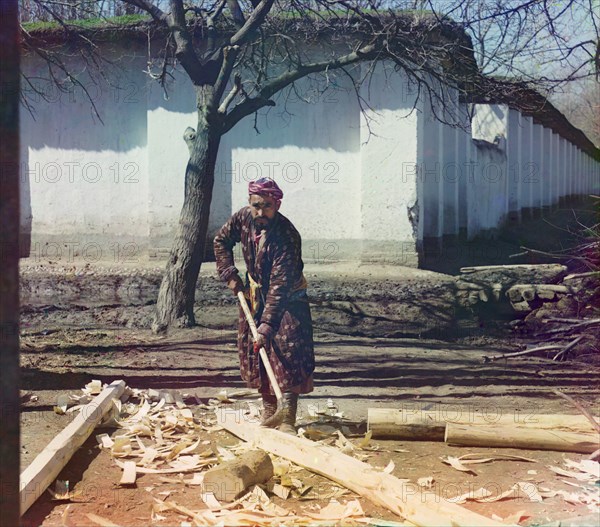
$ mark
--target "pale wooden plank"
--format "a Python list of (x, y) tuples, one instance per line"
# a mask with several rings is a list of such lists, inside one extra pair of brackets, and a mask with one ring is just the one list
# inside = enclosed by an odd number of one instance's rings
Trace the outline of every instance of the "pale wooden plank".
[(287, 459), (314, 472), (322, 475), (340, 484), (418, 526), (477, 527), (507, 527), (504, 523), (480, 515), (448, 501), (433, 492), (419, 488), (416, 483), (407, 483), (368, 464), (341, 453), (335, 448), (318, 444), (306, 439), (283, 433), (273, 429), (262, 428), (245, 418), (242, 411), (223, 408), (216, 411), (220, 425), (235, 435), (266, 451)]
[(89, 403), (83, 407), (77, 416), (47, 446), (21, 474), (20, 481), (20, 508), (22, 516), (55, 479), (77, 450), (86, 440), (111, 408), (113, 399), (119, 398), (124, 392), (126, 385), (124, 381), (120, 380), (112, 383), (106, 388)]

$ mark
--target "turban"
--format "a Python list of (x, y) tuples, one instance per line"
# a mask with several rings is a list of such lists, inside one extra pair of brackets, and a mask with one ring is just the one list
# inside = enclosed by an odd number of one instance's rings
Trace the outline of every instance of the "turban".
[(283, 196), (283, 193), (275, 181), (271, 179), (267, 178), (260, 178), (255, 181), (250, 182), (248, 188), (249, 195), (257, 195), (266, 196), (274, 199), (275, 201), (280, 202)]

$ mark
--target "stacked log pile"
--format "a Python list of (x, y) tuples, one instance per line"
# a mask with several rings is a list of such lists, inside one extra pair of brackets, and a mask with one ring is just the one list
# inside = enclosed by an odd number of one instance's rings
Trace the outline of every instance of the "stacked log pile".
[[(509, 298), (514, 309), (521, 311), (525, 310), (525, 305), (520, 309), (516, 308), (512, 301), (514, 297), (516, 302), (521, 302), (524, 298), (518, 298), (517, 291), (524, 291), (525, 296), (535, 302), (536, 297), (549, 297), (551, 292), (567, 273), (567, 267), (561, 264), (547, 264), (533, 265), (519, 264), (517, 265), (504, 265), (469, 267), (461, 267), (461, 275), (457, 277), (455, 284), (458, 304), (464, 307), (475, 307), (482, 303), (503, 303)], [(559, 288), (553, 292), (552, 298), (568, 293), (567, 289)], [(527, 310), (532, 310), (528, 303)]]
[(554, 258), (561, 262), (556, 264), (484, 266), (463, 268), (455, 283), (458, 304), (463, 307), (483, 311), (483, 307), (491, 307), (497, 316), (519, 316), (510, 324), (517, 333), (533, 336), (533, 340), (527, 348), (517, 353), (485, 358), (489, 360), (535, 354), (557, 360), (564, 360), (571, 356), (599, 358), (600, 348), (600, 222), (585, 230), (577, 247), (553, 254), (523, 247), (524, 252)]
[(565, 360), (569, 355), (597, 359), (600, 354), (600, 222), (585, 230), (577, 246), (555, 256), (565, 262), (571, 272), (560, 280), (554, 287), (554, 297), (532, 308), (521, 322), (514, 325), (516, 329), (533, 335), (545, 346), (554, 345), (559, 349), (551, 356), (555, 360)]

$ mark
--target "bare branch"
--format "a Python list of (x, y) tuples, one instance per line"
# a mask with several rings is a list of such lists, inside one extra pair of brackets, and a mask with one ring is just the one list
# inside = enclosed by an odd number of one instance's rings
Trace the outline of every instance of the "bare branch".
[(183, 0), (169, 0), (171, 11), (169, 16), (149, 0), (122, 0), (123, 2), (142, 9), (152, 16), (154, 20), (168, 27), (174, 39), (176, 47), (175, 55), (180, 63), (195, 85), (202, 85), (208, 83), (209, 79), (203, 73), (202, 64), (196, 54), (190, 33), (187, 27), (185, 16), (186, 9), (183, 4)]
[(266, 18), (273, 5), (274, 0), (261, 0), (250, 16), (243, 25), (231, 38), (229, 43), (232, 45), (241, 45), (249, 41), (254, 33), (259, 28)]
[(162, 23), (167, 24), (168, 20), (167, 16), (160, 8), (155, 5), (150, 1), (146, 0), (121, 0), (126, 4), (128, 4), (142, 9), (152, 16), (155, 21)]
[(201, 63), (195, 52), (191, 36), (186, 26), (185, 15), (185, 10), (183, 4), (183, 0), (170, 0), (171, 14), (168, 18), (168, 24), (174, 38), (176, 45), (176, 50), (175, 55), (195, 85), (201, 85), (208, 84), (209, 80), (204, 73)]
[(207, 27), (214, 27), (214, 25), (215, 21), (219, 18), (225, 5), (227, 1), (228, 0), (220, 0), (217, 5), (216, 4), (215, 10), (207, 19)]
[(239, 46), (228, 46), (223, 48), (222, 55), (223, 57), (220, 70), (215, 83), (215, 100), (219, 101), (222, 97), (230, 78), (235, 65), (235, 62), (239, 52), (240, 48)]
[(243, 88), (240, 75), (236, 75), (234, 81), (234, 85), (228, 95), (227, 95), (218, 109), (218, 113), (225, 114), (227, 110), (231, 103), (234, 99), (239, 93), (243, 93)]
[[(95, 115), (102, 124), (104, 124), (93, 98), (85, 85), (71, 73), (68, 67), (64, 64), (60, 58), (45, 50), (39, 48), (38, 46), (30, 45), (29, 48), (45, 62), (51, 79), (55, 86), (62, 91), (66, 91), (63, 87), (63, 83), (56, 76), (53, 67), (55, 67), (64, 74), (66, 78), (73, 86), (77, 86), (82, 89), (88, 100)], [(29, 37), (25, 31), (25, 42)], [(29, 81), (28, 84), (32, 85)]]
[(553, 389), (552, 392), (561, 397), (574, 406), (585, 416), (597, 432), (600, 433), (600, 424), (583, 405), (570, 396), (556, 389)]
[(227, 0), (227, 5), (230, 12), (232, 16), (234, 23), (238, 29), (242, 28), (246, 22), (246, 20), (240, 7), (238, 0)]
[(295, 70), (291, 70), (284, 73), (275, 78), (265, 85), (260, 91), (258, 97), (248, 99), (237, 105), (227, 116), (221, 133), (227, 133), (238, 121), (265, 106), (272, 106), (276, 104), (269, 99), (277, 92), (296, 81), (310, 74), (330, 70), (338, 69), (360, 61), (374, 59), (378, 53), (374, 44), (370, 44), (353, 52), (338, 58), (332, 60), (306, 64), (298, 66)]

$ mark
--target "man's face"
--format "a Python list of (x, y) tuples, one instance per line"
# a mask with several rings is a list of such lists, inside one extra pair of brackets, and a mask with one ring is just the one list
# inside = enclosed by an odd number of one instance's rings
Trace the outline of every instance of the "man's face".
[(251, 195), (249, 198), (249, 202), (251, 213), (255, 226), (259, 230), (266, 229), (274, 218), (279, 208), (280, 204), (271, 197), (258, 195)]

